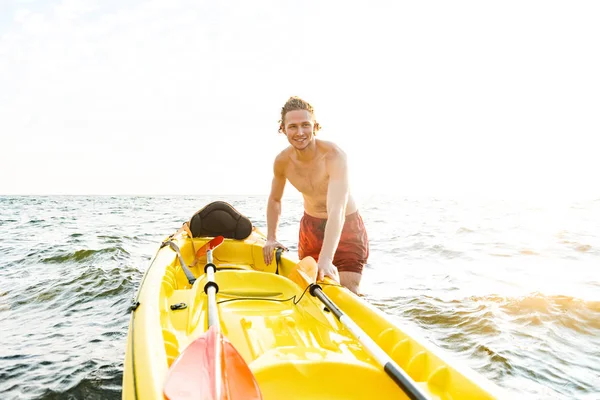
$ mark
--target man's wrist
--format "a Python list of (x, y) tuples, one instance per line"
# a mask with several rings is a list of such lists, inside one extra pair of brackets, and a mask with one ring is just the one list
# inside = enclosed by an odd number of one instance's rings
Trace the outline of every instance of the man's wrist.
[(320, 253), (319, 257), (319, 261), (328, 262), (332, 263), (333, 261), (333, 257), (331, 256), (325, 255), (321, 255)]

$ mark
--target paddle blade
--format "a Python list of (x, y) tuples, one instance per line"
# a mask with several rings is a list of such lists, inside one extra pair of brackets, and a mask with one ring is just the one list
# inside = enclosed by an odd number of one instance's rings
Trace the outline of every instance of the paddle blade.
[(232, 344), (223, 336), (221, 336), (223, 345), (223, 372), (224, 376), (223, 383), (223, 393), (227, 393), (227, 399), (236, 400), (240, 399), (257, 400), (262, 400), (262, 394), (254, 376), (245, 361)]
[(308, 256), (301, 260), (290, 272), (287, 276), (288, 278), (298, 284), (299, 286), (304, 287), (312, 283), (316, 283), (317, 273), (317, 263), (313, 257)]
[(170, 400), (261, 400), (262, 396), (256, 380), (245, 361), (229, 341), (222, 334), (216, 326), (211, 326), (209, 330), (187, 347), (174, 362), (169, 371), (163, 392), (166, 398)]
[(224, 239), (224, 237), (223, 236), (219, 236), (214, 238), (202, 246), (196, 253), (196, 258), (199, 258), (205, 255), (208, 250), (212, 250), (219, 246), (219, 245), (223, 243)]

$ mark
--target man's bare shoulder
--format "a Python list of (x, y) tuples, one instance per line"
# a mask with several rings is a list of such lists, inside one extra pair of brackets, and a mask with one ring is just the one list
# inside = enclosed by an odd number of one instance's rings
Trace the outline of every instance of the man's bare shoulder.
[(290, 160), (290, 156), (292, 152), (291, 145), (280, 152), (275, 158), (274, 163), (274, 167), (275, 171), (280, 173), (281, 174), (285, 174), (285, 170)]
[(347, 157), (345, 152), (341, 148), (341, 147), (334, 143), (329, 141), (320, 140), (319, 145), (323, 153), (328, 161), (345, 161)]
[(285, 162), (287, 163), (290, 159), (291, 153), (292, 155), (293, 150), (291, 146), (288, 146), (279, 153), (277, 155), (275, 158), (275, 163), (280, 163)]

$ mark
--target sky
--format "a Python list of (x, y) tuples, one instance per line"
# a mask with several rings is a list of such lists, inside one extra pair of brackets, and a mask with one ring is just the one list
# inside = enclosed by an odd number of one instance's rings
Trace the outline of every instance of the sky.
[[(426, 1), (339, 1), (67, 0), (1, 0), (0, 5), (0, 194), (269, 194), (274, 156), (288, 144), (277, 131), (281, 107), (291, 95), (301, 96), (313, 105), (322, 128), (317, 137), (337, 143), (348, 155), (353, 193), (510, 198), (600, 198), (597, 174), (600, 170), (597, 139), (600, 129), (600, 5), (598, 1)], [(288, 185), (286, 195), (296, 191)]]

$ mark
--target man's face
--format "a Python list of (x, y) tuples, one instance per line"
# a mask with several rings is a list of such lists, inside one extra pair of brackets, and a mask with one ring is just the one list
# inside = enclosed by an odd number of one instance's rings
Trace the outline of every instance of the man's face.
[(290, 111), (285, 115), (284, 128), (284, 132), (286, 135), (290, 144), (295, 148), (299, 150), (305, 149), (310, 144), (314, 137), (314, 123), (309, 112), (305, 110), (293, 110), (295, 111)]

